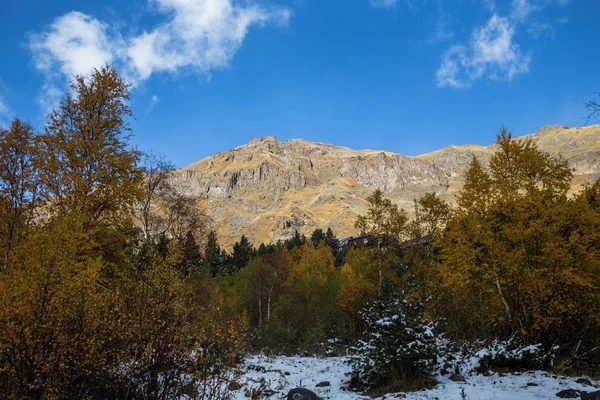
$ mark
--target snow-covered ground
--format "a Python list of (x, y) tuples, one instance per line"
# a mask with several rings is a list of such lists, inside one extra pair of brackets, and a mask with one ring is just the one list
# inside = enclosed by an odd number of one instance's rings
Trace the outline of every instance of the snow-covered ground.
[[(368, 398), (357, 393), (344, 390), (344, 383), (349, 381), (351, 370), (346, 358), (288, 357), (281, 356), (273, 357), (257, 355), (247, 357), (241, 382), (244, 386), (233, 395), (235, 400), (247, 399), (247, 392), (253, 388), (272, 391), (272, 395), (262, 398), (281, 399), (292, 388), (303, 387), (313, 391), (325, 399), (347, 400)], [(592, 392), (599, 389), (575, 383), (576, 378), (557, 377), (541, 371), (534, 371), (521, 374), (510, 374), (503, 376), (496, 374), (486, 376), (473, 374), (466, 376), (466, 383), (453, 382), (444, 377), (438, 377), (439, 384), (434, 389), (419, 392), (385, 395), (385, 399), (411, 399), (486, 400), (495, 399), (499, 400), (558, 399), (556, 393), (567, 388)], [(322, 381), (330, 382), (330, 387), (316, 387)]]

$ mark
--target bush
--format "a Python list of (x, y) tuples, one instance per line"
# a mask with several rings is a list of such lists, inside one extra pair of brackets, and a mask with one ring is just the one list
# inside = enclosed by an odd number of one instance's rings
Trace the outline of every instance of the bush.
[(478, 372), (482, 372), (491, 369), (505, 368), (513, 370), (520, 369), (546, 369), (551, 367), (557, 348), (545, 352), (540, 344), (523, 346), (517, 341), (513, 339), (507, 341), (500, 341), (496, 340), (489, 346), (480, 350), (476, 355), (480, 359)]
[(432, 374), (437, 362), (437, 351), (434, 333), (434, 324), (426, 322), (422, 313), (422, 305), (421, 301), (407, 302), (402, 295), (397, 293), (386, 298), (375, 301), (372, 306), (363, 312), (363, 317), (365, 328), (363, 337), (353, 349), (353, 366), (359, 374), (362, 384), (370, 389), (380, 388), (395, 389), (418, 389), (428, 385), (432, 382)]
[(523, 345), (515, 338), (508, 340), (495, 340), (487, 345), (483, 342), (453, 342), (439, 337), (438, 342), (439, 362), (440, 374), (444, 375), (454, 372), (459, 372), (464, 375), (472, 373), (486, 373), (491, 370), (531, 370), (546, 369), (551, 368), (559, 348), (556, 347), (546, 352), (540, 344), (532, 345)]

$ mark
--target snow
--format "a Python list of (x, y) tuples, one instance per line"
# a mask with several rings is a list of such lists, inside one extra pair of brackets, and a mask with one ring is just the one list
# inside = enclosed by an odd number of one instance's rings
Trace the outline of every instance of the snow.
[[(233, 398), (237, 400), (247, 399), (245, 389), (262, 387), (276, 392), (270, 397), (262, 397), (269, 399), (279, 399), (284, 397), (291, 388), (302, 387), (312, 390), (324, 399), (354, 400), (368, 398), (360, 394), (344, 390), (344, 385), (350, 378), (351, 369), (347, 357), (331, 357), (327, 358), (311, 357), (289, 357), (283, 356), (269, 357), (262, 355), (251, 355), (246, 358), (241, 382), (245, 386), (235, 393)], [(519, 374), (511, 374), (503, 375), (495, 373), (488, 376), (473, 374), (466, 374), (467, 383), (453, 382), (446, 377), (438, 376), (439, 384), (432, 389), (418, 392), (386, 395), (385, 399), (432, 400), (436, 399), (461, 400), (507, 400), (558, 399), (555, 393), (567, 389), (584, 390), (590, 392), (598, 389), (575, 383), (576, 378), (559, 377), (539, 370)], [(316, 385), (323, 381), (330, 381), (330, 388), (317, 388)], [(539, 386), (528, 386), (528, 383), (534, 383)]]

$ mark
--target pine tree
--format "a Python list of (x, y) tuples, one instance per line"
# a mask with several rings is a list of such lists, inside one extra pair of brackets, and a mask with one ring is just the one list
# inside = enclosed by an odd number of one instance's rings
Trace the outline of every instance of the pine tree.
[(318, 228), (320, 229), (315, 229), (311, 235), (310, 239), (314, 246), (316, 246), (320, 243), (326, 241), (326, 236), (322, 229)]
[(302, 246), (306, 241), (306, 237), (298, 232), (298, 230), (295, 230), (294, 235), (289, 239), (285, 241), (285, 245), (288, 250), (292, 250), (293, 248)]
[(325, 240), (328, 245), (329, 246), (333, 249), (337, 249), (337, 243), (338, 241), (336, 236), (331, 228), (332, 227), (328, 227), (325, 236)]
[(363, 320), (365, 329), (362, 338), (353, 349), (353, 366), (359, 372), (361, 380), (368, 387), (375, 388), (398, 383), (400, 386), (393, 389), (416, 389), (431, 382), (431, 375), (436, 365), (437, 353), (434, 335), (434, 324), (427, 322), (423, 316), (423, 303), (417, 300), (410, 302), (404, 299), (401, 293), (394, 293), (388, 297), (379, 299), (364, 311)]
[(197, 272), (200, 267), (202, 263), (202, 258), (200, 250), (200, 247), (191, 231), (188, 231), (185, 242), (183, 248), (182, 260), (182, 264), (186, 272)]
[(255, 252), (255, 250), (251, 243), (248, 240), (243, 234), (238, 242), (234, 243), (232, 252), (231, 256), (232, 272), (236, 272), (247, 266)]
[(223, 268), (224, 261), (222, 257), (222, 252), (220, 247), (218, 243), (216, 232), (211, 230), (208, 235), (207, 242), (205, 246), (204, 255), (204, 264), (208, 269), (212, 277), (215, 278), (218, 273), (222, 272)]

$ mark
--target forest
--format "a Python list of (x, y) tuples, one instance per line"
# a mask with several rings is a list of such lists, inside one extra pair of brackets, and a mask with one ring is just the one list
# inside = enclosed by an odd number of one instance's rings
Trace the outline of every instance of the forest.
[[(18, 118), (0, 129), (0, 391), (7, 399), (229, 399), (244, 359), (249, 354), (349, 356), (354, 374), (351, 384), (363, 393), (375, 395), (433, 387), (435, 370), (461, 374), (444, 354), (497, 346), (480, 369), (539, 369), (567, 375), (598, 375), (600, 363), (600, 179), (571, 193), (572, 171), (567, 162), (542, 152), (532, 142), (515, 138), (503, 127), (497, 137), (497, 149), (487, 167), (473, 157), (454, 206), (432, 193), (417, 199), (415, 215), (409, 215), (377, 189), (368, 197), (369, 210), (355, 221), (356, 232), (375, 239), (375, 246), (343, 247), (332, 228), (317, 229), (307, 237), (298, 233), (284, 242), (253, 244), (243, 235), (229, 250), (220, 247), (210, 212), (199, 199), (180, 194), (169, 182), (174, 166), (159, 155), (143, 154), (131, 145), (129, 86), (109, 65), (87, 77), (77, 76), (56, 108), (49, 113), (42, 132)], [(260, 399), (259, 391), (247, 396)]]

